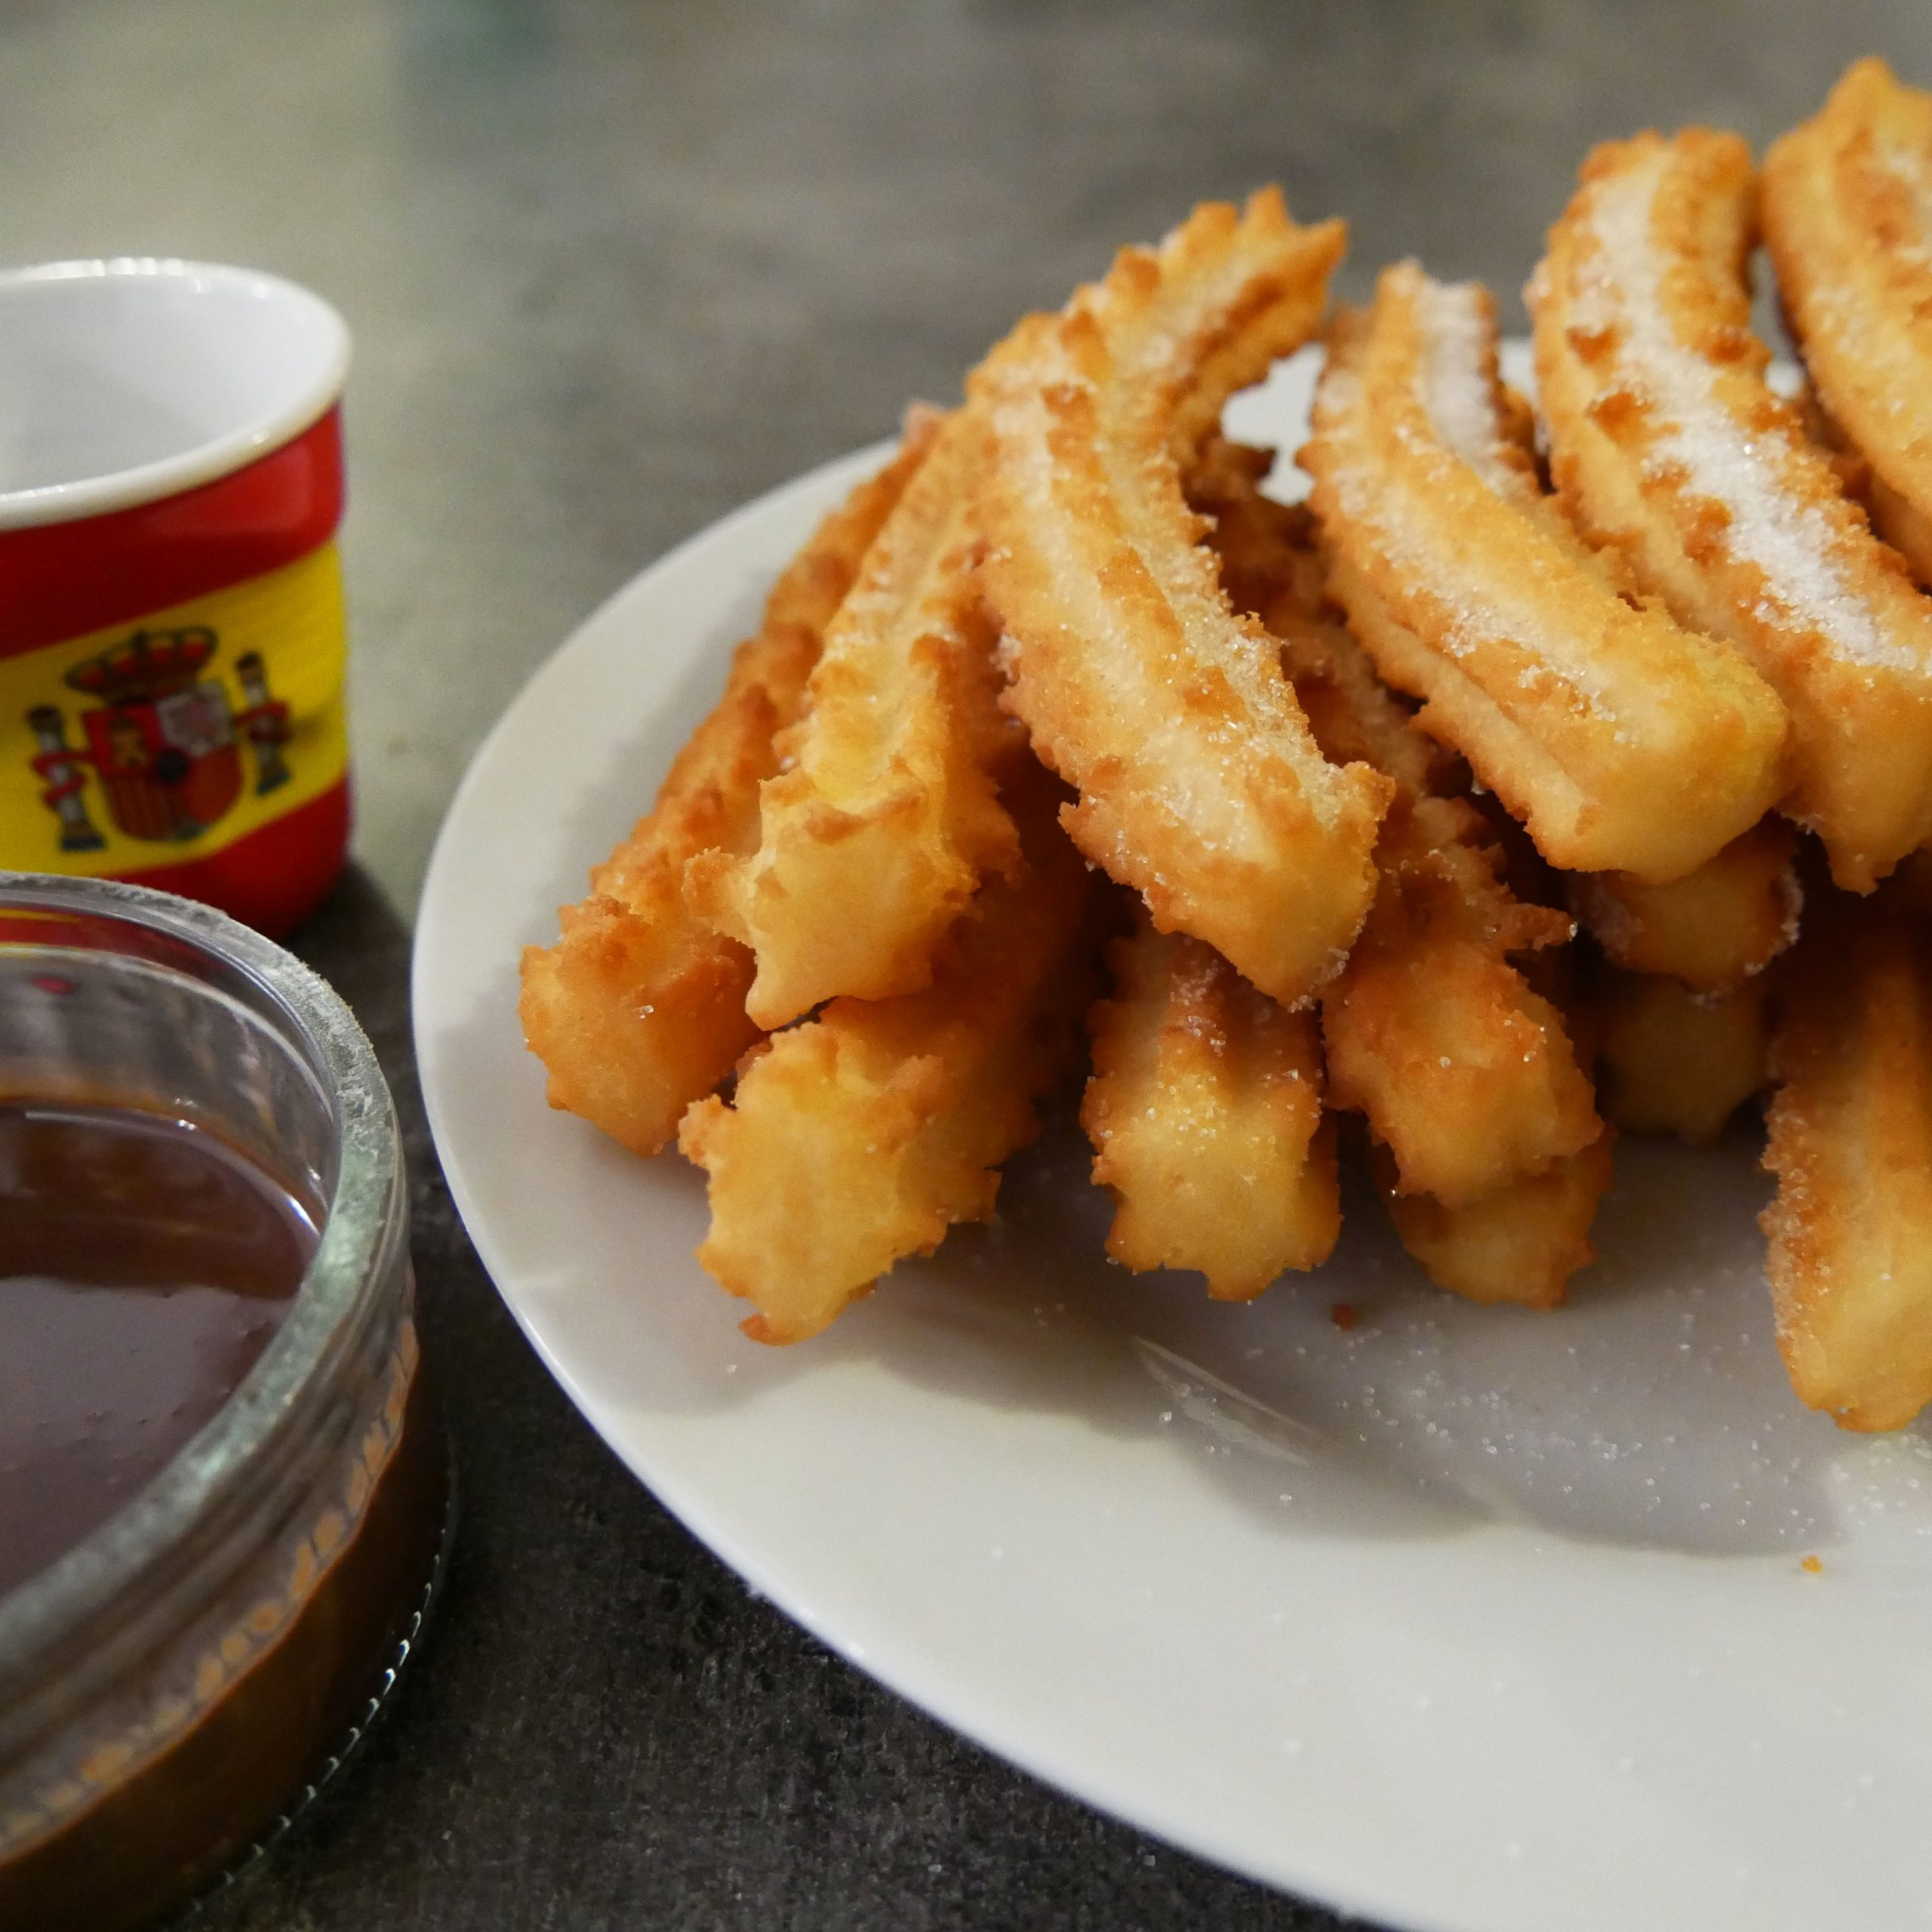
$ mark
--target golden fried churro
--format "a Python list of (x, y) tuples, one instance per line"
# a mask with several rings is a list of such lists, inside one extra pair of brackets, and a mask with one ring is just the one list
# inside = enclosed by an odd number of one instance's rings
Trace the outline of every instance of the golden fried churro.
[(1306, 513), (1275, 506), (1258, 494), (1258, 454), (1211, 447), (1189, 483), (1189, 498), (1214, 516), (1214, 540), (1236, 602), (1253, 598), (1281, 641), (1283, 661), (1324, 752), (1332, 759), (1358, 758), (1385, 772), (1397, 788), (1376, 849), (1381, 880), (1373, 910), (1343, 971), (1324, 994), (1322, 1021), (1334, 1105), (1364, 1112), (1377, 1140), (1392, 1149), (1404, 1190), (1430, 1193), (1457, 1207), (1575, 1153), (1601, 1132), (1587, 1079), (1577, 1064), (1561, 1013), (1531, 989), (1509, 955), (1568, 941), (1574, 926), (1565, 914), (1518, 901), (1500, 879), (1500, 858), (1484, 820), (1463, 799), (1429, 795), (1457, 779), (1326, 604)]
[(1797, 838), (1788, 823), (1772, 817), (1742, 835), (1697, 871), (1667, 884), (1654, 885), (1621, 873), (1589, 875), (1572, 880), (1571, 907), (1614, 964), (1637, 974), (1670, 975), (1697, 993), (1725, 992), (1759, 972), (1795, 939), (1803, 897), (1793, 863)]
[(1793, 398), (1807, 436), (1825, 454), (1845, 494), (1863, 509), (1881, 537), (1900, 554), (1921, 588), (1932, 587), (1932, 518), (1923, 515), (1877, 474), (1870, 462), (1826, 408), (1814, 384), (1807, 380)]
[(1515, 900), (1497, 878), (1498, 859), (1473, 811), (1457, 799), (1401, 800), (1391, 811), (1379, 853), (1383, 883), (1361, 937), (1322, 1006), (1332, 1103), (1361, 1112), (1395, 1157), (1402, 1192), (1428, 1194), (1456, 1208), (1581, 1150), (1601, 1132), (1589, 1082), (1578, 1066), (1561, 1012), (1531, 988), (1510, 955), (1568, 940), (1574, 928), (1565, 915)]
[(1223, 587), (1238, 614), (1259, 615), (1284, 596), (1299, 608), (1318, 605), (1322, 592), (1321, 561), (1313, 551), (1308, 512), (1304, 505), (1286, 505), (1266, 495), (1263, 487), (1276, 461), (1274, 451), (1239, 443), (1217, 432), (1205, 437), (1182, 469), (1184, 500), (1205, 521), (1204, 538), (1214, 555)]
[(700, 855), (687, 866), (687, 897), (718, 928), (752, 948), (757, 971), (745, 1004), (754, 1022), (775, 1027), (841, 994), (876, 1000), (914, 991), (931, 982), (933, 949), (977, 889), (982, 873), (1017, 863), (1012, 824), (997, 802), (991, 768), (1014, 729), (999, 712), (993, 627), (980, 602), (975, 571), (979, 543), (972, 506), (984, 442), (977, 425), (962, 411), (948, 421), (868, 552), (851, 592), (828, 626), (799, 720), (780, 740), (781, 768), (761, 786), (758, 849), (744, 857), (723, 851)]
[(1457, 1208), (1449, 1208), (1431, 1195), (1398, 1192), (1392, 1159), (1379, 1149), (1374, 1162), (1377, 1182), (1403, 1245), (1438, 1286), (1473, 1301), (1549, 1309), (1561, 1304), (1568, 1279), (1596, 1256), (1589, 1237), (1599, 1203), (1612, 1178), (1614, 1135), (1607, 1128), (1589, 1145), (1531, 1175), (1513, 1180)]
[(1306, 505), (1284, 506), (1263, 494), (1261, 487), (1273, 460), (1272, 454), (1217, 436), (1208, 439), (1186, 475), (1186, 500), (1210, 520), (1209, 542), (1218, 559), (1224, 586), (1235, 610), (1257, 617), (1278, 641), (1283, 666), (1323, 754), (1334, 764), (1366, 763), (1393, 780), (1398, 790), (1420, 795), (1463, 789), (1467, 777), (1455, 755), (1415, 728), (1411, 707), (1385, 686), (1329, 601), (1312, 515)]
[(1545, 499), (1500, 397), (1493, 301), (1475, 285), (1443, 285), (1408, 263), (1384, 272), (1372, 311), (1337, 323), (1315, 399), (1312, 438), (1302, 454), (1330, 564), (1330, 586), (1384, 678), (1425, 700), (1421, 725), (1463, 753), (1478, 777), (1524, 824), (1544, 857), (1569, 870), (1622, 870), (1660, 881), (1689, 872), (1759, 817), (1778, 794), (1784, 717), (1776, 697), (1732, 653), (1683, 630), (1661, 611), (1635, 605)]
[(835, 999), (817, 1018), (775, 1035), (745, 1063), (731, 1105), (714, 1096), (694, 1103), (678, 1130), (681, 1151), (708, 1172), (711, 1227), (697, 1257), (724, 1288), (755, 1304), (744, 1331), (758, 1340), (786, 1343), (816, 1334), (900, 1258), (933, 1251), (954, 1223), (987, 1217), (998, 1189), (998, 1165), (1037, 1131), (1033, 1103), (1069, 1066), (1091, 985), (1086, 918), (1091, 876), (1054, 820), (1063, 792), (1029, 761), (1016, 761), (1004, 801), (1020, 826), (1026, 853), (1014, 876), (991, 878), (941, 946), (929, 987), (887, 1001)]
[(1080, 791), (1066, 829), (1090, 858), (1145, 898), (1158, 927), (1198, 937), (1284, 1004), (1297, 1005), (1337, 968), (1374, 891), (1372, 847), (1387, 785), (1366, 768), (1335, 769), (1319, 754), (1263, 628), (1232, 613), (1180, 488), (1180, 468), (1217, 419), (1226, 396), (1312, 332), (1343, 238), (1340, 224), (1298, 229), (1272, 191), (1239, 211), (1223, 204), (1203, 206), (1156, 251), (1125, 251), (1104, 280), (1079, 291), (1061, 314), (1028, 318), (975, 373), (969, 391), (988, 413), (993, 451), (983, 497), (988, 593), (1004, 626), (1009, 704), (1029, 728), (1036, 752)]
[(1932, 583), (1932, 94), (1902, 85), (1881, 59), (1859, 60), (1842, 77), (1818, 115), (1774, 144), (1764, 158), (1760, 211), (1783, 303), (1825, 411), (1870, 467), (1868, 501), (1877, 528), (1908, 558), (1922, 583)]
[(1763, 1216), (1780, 1348), (1799, 1398), (1853, 1430), (1876, 1431), (1903, 1426), (1932, 1398), (1932, 989), (1921, 928), (1883, 905), (1812, 909), (1783, 989), (1770, 1059), (1775, 1081), (1765, 1167), (1778, 1177), (1777, 1197)]
[(1640, 586), (1661, 598), (1681, 621), (1736, 646), (1778, 691), (1792, 714), (1792, 777), (1784, 809), (1821, 834), (1839, 884), (1864, 891), (1932, 832), (1932, 605), (1913, 587), (1898, 556), (1877, 540), (1825, 454), (1807, 438), (1798, 411), (1766, 385), (1767, 351), (1750, 333), (1746, 260), (1752, 239), (1753, 180), (1748, 149), (1735, 136), (1693, 129), (1668, 140), (1653, 134), (1595, 150), (1528, 291), (1555, 478), (1564, 504), (1592, 540), (1616, 547)]
[(1341, 1225), (1334, 1127), (1323, 1121), (1321, 1048), (1314, 1015), (1289, 1012), (1244, 979), (1214, 949), (1186, 935), (1158, 934), (1143, 912), (1134, 934), (1116, 940), (1109, 955), (1115, 990), (1088, 1017), (1094, 1066), (1081, 1115), (1097, 1152), (1093, 1177), (1112, 1189), (1118, 1207), (1106, 1247), (1130, 1269), (1185, 1268), (1202, 1272), (1216, 1299), (1250, 1300), (1286, 1270), (1313, 1268), (1331, 1252)]
[(525, 949), (519, 1013), (529, 1046), (546, 1064), (550, 1105), (577, 1113), (638, 1154), (654, 1154), (669, 1140), (687, 1105), (718, 1084), (758, 1034), (743, 1004), (753, 972), (749, 955), (687, 909), (682, 891), (686, 860), (708, 848), (747, 852), (757, 844), (759, 784), (779, 768), (773, 737), (797, 718), (826, 628), (849, 590), (863, 555), (931, 448), (938, 420), (931, 411), (913, 411), (896, 458), (824, 520), (771, 591), (758, 633), (738, 648), (721, 702), (684, 746), (662, 785), (654, 807), (591, 877), (591, 896), (560, 912), (561, 936), (552, 947)]
[(1667, 975), (1621, 973), (1607, 970), (1595, 992), (1602, 1036), (1596, 1074), (1599, 1107), (1618, 1128), (1640, 1134), (1671, 1134), (1694, 1144), (1715, 1139), (1740, 1106), (1764, 1088), (1769, 1038), (1770, 980), (1761, 975), (1717, 993), (1700, 994)]

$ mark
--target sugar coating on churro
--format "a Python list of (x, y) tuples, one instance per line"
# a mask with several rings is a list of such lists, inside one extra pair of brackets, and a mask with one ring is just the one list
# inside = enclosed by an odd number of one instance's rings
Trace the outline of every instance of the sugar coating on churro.
[(1764, 574), (1763, 620), (1817, 630), (1838, 654), (1859, 663), (1909, 670), (1921, 668), (1920, 654), (1887, 636), (1832, 554), (1837, 534), (1819, 503), (1791, 490), (1754, 438), (1712, 392), (1710, 355), (1683, 344), (1665, 307), (1663, 282), (1667, 255), (1651, 241), (1657, 196), (1669, 170), (1669, 152), (1660, 149), (1652, 158), (1601, 182), (1587, 220), (1598, 252), (1580, 277), (1575, 323), (1615, 344), (1620, 380), (1654, 411), (1644, 467), (1651, 475), (1681, 475), (1688, 491), (1721, 503), (1729, 515), (1721, 540), (1737, 558), (1754, 565)]
[(1626, 595), (1619, 565), (1598, 555), (1543, 494), (1498, 371), (1494, 303), (1479, 286), (1438, 285), (1411, 262), (1384, 272), (1373, 309), (1337, 324), (1315, 397), (1311, 440), (1303, 452), (1334, 592), (1383, 677), (1424, 702), (1422, 728), (1461, 752), (1553, 863), (1577, 870), (1625, 869), (1661, 881), (1691, 870), (1760, 816), (1780, 791), (1784, 709), (1764, 681), (1730, 652)]
[(1417, 289), (1417, 306), (1426, 338), (1423, 398), (1429, 417), (1444, 444), (1496, 492), (1506, 498), (1522, 496), (1526, 482), (1519, 447), (1507, 435), (1497, 406), (1491, 306), (1478, 283), (1442, 284), (1423, 278)]
[(1774, 143), (1765, 156), (1758, 205), (1764, 238), (1776, 270), (1781, 303), (1804, 363), (1824, 439), (1838, 452), (1854, 455), (1863, 472), (1856, 488), (1879, 533), (1905, 555), (1921, 583), (1932, 583), (1932, 94), (1903, 85), (1882, 60), (1854, 63), (1816, 115)]
[[(1447, 555), (1428, 535), (1391, 511), (1381, 464), (1372, 454), (1359, 463), (1330, 463), (1324, 472), (1348, 515), (1371, 528), (1388, 558), (1439, 599), (1443, 619), (1438, 646), (1451, 659), (1466, 660), (1500, 629), (1527, 648), (1512, 680), (1521, 691), (1560, 693), (1565, 701), (1610, 727), (1617, 741), (1627, 742), (1611, 691), (1592, 661), (1567, 650), (1566, 634), (1534, 597), (1517, 596), (1500, 577), (1475, 583), (1462, 556)], [(1516, 447), (1506, 436), (1497, 392), (1493, 303), (1480, 284), (1441, 285), (1408, 263), (1387, 272), (1386, 281), (1412, 304), (1421, 341), (1413, 395), (1441, 448), (1398, 429), (1404, 453), (1440, 465), (1444, 451), (1503, 503), (1518, 510), (1528, 507), (1537, 493), (1526, 484)], [(1355, 373), (1333, 358), (1321, 379), (1321, 395), (1338, 417), (1364, 405), (1361, 385)]]
[(1272, 191), (1245, 206), (1204, 205), (1155, 251), (1129, 250), (1059, 313), (1029, 317), (981, 364), (968, 386), (973, 406), (985, 410), (992, 448), (979, 503), (987, 540), (983, 581), (1002, 623), (1008, 707), (1026, 725), (1035, 752), (1080, 792), (1066, 826), (1082, 852), (1145, 900), (1158, 929), (1192, 934), (1284, 1004), (1298, 1006), (1340, 968), (1374, 895), (1373, 845), (1389, 787), (1366, 767), (1333, 768), (1318, 752), (1266, 632), (1231, 611), (1180, 488), (1180, 467), (1217, 423), (1226, 399), (1313, 334), (1343, 238), (1338, 225), (1300, 229)]

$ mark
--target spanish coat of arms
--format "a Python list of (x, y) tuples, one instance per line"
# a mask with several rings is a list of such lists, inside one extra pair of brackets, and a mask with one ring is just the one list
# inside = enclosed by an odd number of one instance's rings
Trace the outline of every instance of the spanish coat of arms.
[(98, 849), (106, 842), (88, 813), (86, 768), (97, 774), (112, 823), (125, 835), (141, 841), (181, 843), (194, 839), (218, 822), (235, 804), (245, 783), (242, 743), (248, 745), (256, 793), (268, 794), (290, 778), (282, 751), (289, 736), (288, 706), (271, 697), (260, 654), (250, 651), (234, 663), (245, 707), (236, 712), (220, 678), (204, 675), (220, 648), (217, 632), (206, 626), (158, 632), (142, 629), (69, 669), (63, 681), (94, 704), (78, 716), (85, 745), (69, 746), (63, 712), (51, 703), (33, 706), (26, 716), (39, 749), (30, 761), (45, 785), (42, 800), (59, 820), (62, 851)]

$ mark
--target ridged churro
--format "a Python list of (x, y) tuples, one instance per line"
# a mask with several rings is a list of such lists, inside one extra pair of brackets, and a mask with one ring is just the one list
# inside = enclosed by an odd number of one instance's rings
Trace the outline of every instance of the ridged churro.
[(1377, 1182), (1403, 1245), (1438, 1285), (1472, 1301), (1549, 1309), (1561, 1304), (1570, 1278), (1596, 1257), (1589, 1234), (1600, 1202), (1612, 1179), (1614, 1136), (1607, 1128), (1589, 1145), (1533, 1174), (1510, 1180), (1457, 1207), (1450, 1208), (1431, 1195), (1400, 1192), (1390, 1158), (1379, 1150), (1374, 1164)]
[(774, 739), (797, 718), (826, 629), (850, 589), (863, 558), (930, 451), (938, 424), (931, 411), (910, 414), (899, 454), (823, 521), (770, 592), (759, 631), (735, 654), (723, 697), (674, 760), (651, 811), (591, 876), (591, 895), (560, 912), (561, 937), (550, 948), (527, 948), (522, 958), (520, 1016), (529, 1047), (546, 1065), (551, 1106), (576, 1112), (637, 1153), (653, 1154), (669, 1142), (688, 1103), (718, 1084), (760, 1032), (744, 1008), (753, 969), (749, 954), (687, 909), (683, 890), (686, 860), (707, 848), (746, 853), (758, 840), (759, 785), (779, 769)]
[(1320, 1033), (1312, 1012), (1290, 1013), (1241, 977), (1211, 948), (1184, 934), (1160, 934), (1143, 912), (1135, 933), (1115, 941), (1109, 955), (1114, 989), (1088, 1019), (1094, 1063), (1081, 1114), (1096, 1152), (1093, 1177), (1110, 1189), (1117, 1204), (1107, 1251), (1133, 1269), (1171, 1267), (1199, 1270), (1216, 1299), (1250, 1300), (1286, 1270), (1311, 1269), (1327, 1257), (1340, 1232), (1340, 1214), (1334, 1123), (1324, 1124)]
[(1932, 1398), (1932, 987), (1923, 927), (1895, 905), (1816, 906), (1788, 976), (1770, 1055), (1774, 1081), (1764, 1166), (1778, 1178), (1777, 1197), (1763, 1217), (1779, 1345), (1798, 1397), (1851, 1430), (1876, 1431), (1903, 1426)]
[(708, 1174), (711, 1227), (697, 1258), (721, 1286), (755, 1306), (743, 1327), (756, 1340), (786, 1343), (817, 1333), (900, 1259), (933, 1251), (953, 1224), (990, 1215), (998, 1186), (998, 1165), (1038, 1131), (1034, 1102), (1069, 1069), (1091, 987), (1087, 918), (1092, 880), (1054, 819), (1064, 792), (1024, 759), (1016, 761), (1003, 801), (1021, 831), (1025, 855), (1012, 875), (991, 878), (942, 945), (930, 986), (885, 1001), (835, 999), (816, 1018), (774, 1035), (743, 1066), (731, 1104), (713, 1095), (693, 1105), (678, 1131), (681, 1151)]
[(852, 588), (827, 627), (798, 720), (780, 740), (780, 768), (760, 786), (758, 847), (747, 855), (722, 850), (695, 857), (687, 867), (687, 898), (716, 928), (751, 948), (757, 970), (745, 1003), (754, 1022), (767, 1027), (783, 1024), (835, 995), (885, 999), (930, 983), (934, 949), (987, 873), (1017, 863), (1013, 826), (995, 798), (992, 766), (1014, 734), (998, 708), (993, 626), (981, 604), (976, 572), (980, 543), (974, 504), (985, 445), (978, 423), (958, 411), (940, 430), (931, 451), (869, 549)]
[(1857, 62), (1839, 81), (1819, 114), (1774, 143), (1764, 157), (1760, 195), (1761, 221), (1785, 310), (1824, 410), (1871, 468), (1869, 503), (1877, 528), (1911, 562), (1921, 583), (1932, 583), (1932, 94), (1901, 85), (1884, 61), (1874, 58)]
[(1029, 728), (1035, 752), (1080, 792), (1066, 827), (1083, 852), (1145, 900), (1159, 929), (1186, 931), (1213, 946), (1265, 992), (1293, 1007), (1339, 968), (1374, 891), (1372, 848), (1388, 786), (1366, 768), (1334, 768), (1318, 750), (1264, 629), (1232, 611), (1181, 491), (1180, 470), (1235, 388), (1255, 380), (1315, 329), (1343, 237), (1339, 223), (1300, 229), (1272, 190), (1237, 210), (1204, 205), (1156, 251), (1130, 250), (1059, 314), (1029, 317), (986, 360), (968, 387), (990, 425), (992, 453), (981, 503), (989, 543), (985, 581), (1004, 629), (1009, 705)]
[(1741, 835), (1696, 871), (1667, 884), (1654, 885), (1620, 873), (1588, 875), (1574, 878), (1570, 888), (1571, 908), (1614, 964), (1632, 973), (1669, 975), (1697, 994), (1723, 993), (1760, 972), (1794, 941), (1798, 929), (1803, 897), (1794, 863), (1797, 837), (1787, 822), (1773, 816)]
[(1561, 1013), (1531, 987), (1511, 955), (1568, 940), (1574, 928), (1564, 914), (1516, 900), (1497, 877), (1497, 855), (1483, 838), (1481, 820), (1460, 800), (1399, 801), (1379, 848), (1383, 883), (1362, 937), (1323, 1005), (1323, 1027), (1333, 1104), (1361, 1111), (1395, 1157), (1401, 1192), (1429, 1194), (1455, 1208), (1582, 1150), (1601, 1131), (1589, 1082), (1577, 1063)]
[(1768, 352), (1750, 332), (1747, 257), (1754, 238), (1754, 180), (1748, 149), (1736, 136), (1694, 128), (1668, 140), (1652, 133), (1595, 149), (1529, 288), (1540, 392), (1561, 498), (1592, 541), (1615, 548), (1639, 588), (1661, 598), (1683, 623), (1735, 646), (1779, 691), (1792, 715), (1791, 772), (1783, 808), (1822, 837), (1838, 884), (1865, 891), (1932, 832), (1932, 606), (1913, 586), (1897, 555), (1876, 539), (1826, 455), (1806, 436), (1798, 410), (1767, 385)]
[(1384, 272), (1371, 312), (1338, 321), (1316, 395), (1312, 436), (1300, 460), (1311, 474), (1333, 591), (1383, 677), (1424, 700), (1421, 725), (1457, 749), (1524, 826), (1546, 859), (1570, 870), (1624, 870), (1657, 881), (1682, 876), (1755, 821), (1779, 794), (1784, 715), (1775, 695), (1735, 656), (1630, 598), (1545, 500), (1502, 395), (1492, 300), (1475, 285), (1443, 285), (1407, 263)]
[(1457, 1206), (1578, 1152), (1601, 1132), (1588, 1080), (1577, 1063), (1560, 1012), (1531, 988), (1510, 956), (1567, 942), (1574, 927), (1564, 913), (1518, 900), (1502, 879), (1500, 858), (1486, 822), (1463, 798), (1436, 795), (1463, 780), (1384, 686), (1327, 599), (1307, 512), (1275, 505), (1259, 494), (1260, 454), (1209, 448), (1189, 485), (1189, 499), (1210, 515), (1231, 595), (1250, 601), (1280, 641), (1284, 665), (1327, 755), (1361, 760), (1386, 774), (1396, 790), (1376, 849), (1380, 881), (1374, 908), (1343, 971), (1324, 993), (1322, 1018), (1332, 1105), (1363, 1112), (1377, 1140), (1394, 1151), (1400, 1187)]

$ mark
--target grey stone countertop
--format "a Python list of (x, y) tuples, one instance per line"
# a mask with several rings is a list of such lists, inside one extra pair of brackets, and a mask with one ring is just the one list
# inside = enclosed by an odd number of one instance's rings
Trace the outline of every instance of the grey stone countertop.
[(1279, 178), (1302, 215), (1346, 214), (1355, 235), (1344, 294), (1402, 254), (1497, 286), (1506, 313), (1588, 144), (1646, 125), (1715, 121), (1761, 140), (1809, 111), (1849, 58), (1875, 50), (1923, 80), (1932, 66), (1924, 0), (1326, 0), (1158, 6), (1051, 0), (0, 0), (0, 262), (132, 252), (259, 264), (313, 285), (346, 311), (358, 340), (347, 414), (358, 864), (298, 943), (352, 1000), (380, 1050), (408, 1124), (426, 1342), (444, 1388), (464, 1485), (466, 1519), (423, 1665), (361, 1764), (264, 1866), (201, 1916), (211, 1932), (503, 1932), (611, 1927), (1327, 1927), (1338, 1922), (1106, 1821), (963, 1743), (829, 1655), (747, 1591), (618, 1466), (551, 1383), (490, 1288), (449, 1204), (422, 1121), (405, 1011), (410, 912), (445, 803), (481, 734), (547, 654), (605, 595), (677, 540), (799, 470), (887, 432), (907, 398), (952, 395), (964, 367), (1022, 309), (1055, 303), (1126, 240), (1153, 238), (1196, 201)]

